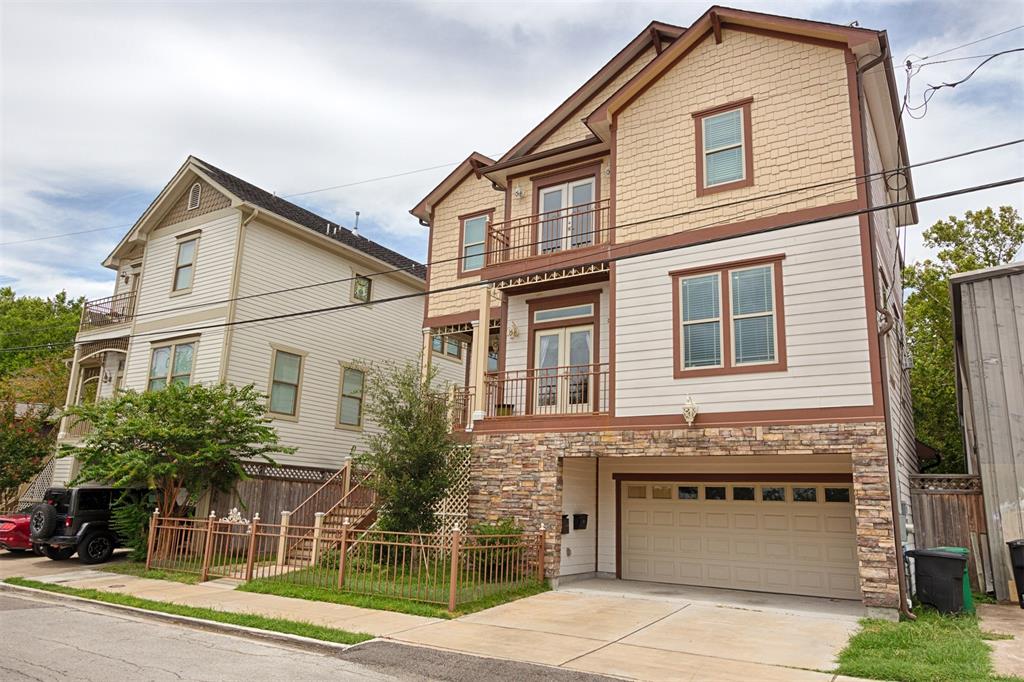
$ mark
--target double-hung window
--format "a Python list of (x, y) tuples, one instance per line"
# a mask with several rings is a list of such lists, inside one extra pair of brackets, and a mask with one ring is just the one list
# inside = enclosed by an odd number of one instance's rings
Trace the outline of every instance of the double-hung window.
[(485, 250), (487, 227), (491, 213), (464, 218), (462, 222), (461, 270), (465, 272), (481, 269), (485, 263)]
[(784, 325), (781, 290), (783, 255), (777, 255), (717, 266), (692, 269), (670, 273), (673, 279), (675, 368), (675, 378), (721, 373), (775, 371), (786, 369)]
[(272, 376), (270, 392), (269, 411), (274, 414), (294, 417), (297, 416), (302, 373), (303, 356), (299, 354), (275, 349), (273, 357)]
[(154, 346), (152, 350), (149, 378), (147, 386), (148, 390), (159, 390), (172, 383), (189, 384), (191, 380), (196, 342), (192, 341), (171, 343)]
[(695, 114), (697, 153), (697, 194), (703, 194), (753, 185), (753, 171), (750, 123), (751, 100), (745, 100)]
[(363, 395), (365, 383), (365, 371), (356, 367), (344, 366), (342, 370), (338, 420), (339, 426), (357, 428), (362, 426), (363, 414)]
[(192, 286), (198, 242), (198, 237), (178, 241), (177, 253), (172, 292), (183, 292), (191, 290)]
[(735, 365), (770, 363), (776, 361), (776, 330), (774, 308), (774, 265), (762, 265), (729, 271), (732, 312), (733, 361)]
[(680, 284), (681, 288), (683, 363), (683, 370), (723, 366), (722, 343), (721, 290), (720, 276), (716, 273), (682, 278)]

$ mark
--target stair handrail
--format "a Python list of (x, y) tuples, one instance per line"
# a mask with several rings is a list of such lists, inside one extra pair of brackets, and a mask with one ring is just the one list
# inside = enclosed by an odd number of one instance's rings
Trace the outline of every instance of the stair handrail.
[(313, 507), (312, 503), (328, 488), (341, 482), (342, 488), (342, 498), (346, 497), (350, 491), (347, 487), (347, 482), (350, 478), (351, 470), (351, 460), (347, 460), (343, 467), (332, 475), (317, 489), (291, 511), (290, 524), (301, 526), (312, 525), (310, 520), (317, 510), (313, 508), (311, 513), (305, 513), (311, 510), (306, 507)]
[[(324, 518), (326, 518), (345, 506), (351, 496), (357, 492), (360, 492), (364, 485), (372, 476), (374, 472), (370, 471), (360, 478), (354, 485), (350, 485), (348, 492), (324, 513)], [(308, 529), (289, 546), (287, 551), (289, 555), (307, 540), (313, 537), (314, 530)], [(357, 518), (350, 518), (350, 525), (355, 528), (366, 516), (374, 511), (374, 500), (367, 506), (365, 511)]]

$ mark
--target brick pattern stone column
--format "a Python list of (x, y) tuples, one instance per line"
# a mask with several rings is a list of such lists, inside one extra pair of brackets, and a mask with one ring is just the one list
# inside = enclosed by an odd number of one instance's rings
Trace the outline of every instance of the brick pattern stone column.
[(870, 607), (899, 608), (899, 591), (897, 559), (893, 519), (893, 507), (890, 491), (888, 460), (884, 432), (872, 440), (873, 448), (864, 447), (853, 453), (853, 477), (856, 514), (859, 570), (864, 604)]

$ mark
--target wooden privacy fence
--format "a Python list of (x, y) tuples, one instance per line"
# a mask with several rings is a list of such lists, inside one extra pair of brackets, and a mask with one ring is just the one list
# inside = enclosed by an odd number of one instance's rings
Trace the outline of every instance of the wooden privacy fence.
[(982, 592), (991, 591), (991, 559), (989, 553), (986, 521), (980, 477), (961, 474), (948, 474), (942, 475), (922, 474), (911, 476), (912, 513), (915, 530), (915, 545), (920, 548), (929, 548), (942, 546), (954, 546), (967, 548), (970, 552), (968, 567), (972, 589)]
[[(457, 527), (449, 533), (406, 533), (356, 529), (346, 522), (337, 530), (324, 526), (319, 512), (313, 527), (262, 523), (256, 515), (250, 522), (233, 515), (219, 520), (213, 512), (208, 519), (163, 517), (156, 513), (151, 517), (146, 569), (161, 569), (198, 575), (202, 581), (214, 578), (230, 578), (244, 581), (275, 582), (317, 589), (381, 596), (442, 605), (453, 611), (461, 604), (512, 591), (544, 581), (544, 532), (498, 535), (465, 533)], [(289, 548), (312, 537), (311, 551), (301, 556), (289, 552)]]

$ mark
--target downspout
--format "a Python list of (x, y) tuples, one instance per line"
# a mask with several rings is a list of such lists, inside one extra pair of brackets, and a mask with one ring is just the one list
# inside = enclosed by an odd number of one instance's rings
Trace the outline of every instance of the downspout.
[[(881, 394), (885, 428), (890, 494), (899, 596), (899, 611), (910, 621), (916, 620), (916, 616), (909, 609), (909, 598), (905, 568), (905, 558), (899, 521), (897, 467), (889, 406), (886, 343), (886, 336), (893, 326), (893, 320), (881, 298), (876, 259), (874, 213), (867, 213), (871, 277), (875, 283), (874, 290), (876, 313), (880, 312), (886, 317), (883, 325), (877, 329), (879, 356), (879, 376), (882, 386)], [(864, 111), (862, 75), (875, 66), (889, 59), (889, 48), (886, 43), (881, 55), (862, 66), (856, 68), (857, 104), (860, 114)], [(860, 126), (861, 147), (865, 155), (865, 174), (871, 172), (867, 162), (868, 141), (866, 127), (863, 122)], [(865, 194), (870, 208), (871, 199), (867, 184), (869, 180), (865, 179)], [(906, 163), (898, 149), (897, 163)]]

